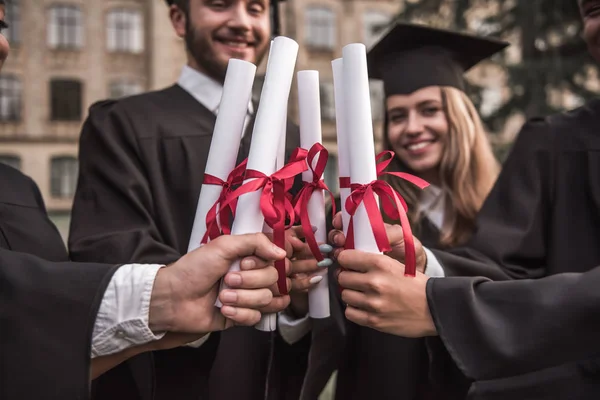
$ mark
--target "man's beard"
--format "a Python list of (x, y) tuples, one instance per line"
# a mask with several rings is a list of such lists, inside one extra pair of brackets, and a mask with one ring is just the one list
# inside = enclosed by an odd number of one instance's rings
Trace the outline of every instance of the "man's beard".
[(202, 38), (198, 35), (196, 29), (191, 25), (189, 17), (187, 18), (185, 39), (186, 49), (200, 68), (208, 75), (219, 82), (224, 83), (227, 66), (224, 66), (219, 63), (213, 50), (206, 40)]
[[(214, 50), (204, 37), (198, 34), (197, 30), (191, 24), (189, 16), (186, 20), (186, 30), (185, 39), (186, 49), (199, 67), (208, 75), (219, 82), (223, 83), (225, 79), (227, 68), (227, 62), (224, 66), (218, 60)], [(256, 54), (257, 59), (255, 61), (257, 66), (261, 62), (266, 53), (267, 48), (266, 47), (258, 54)]]

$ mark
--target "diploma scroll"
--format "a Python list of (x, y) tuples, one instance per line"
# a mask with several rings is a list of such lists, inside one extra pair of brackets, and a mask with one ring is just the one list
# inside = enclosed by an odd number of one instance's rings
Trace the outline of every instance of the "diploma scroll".
[[(225, 181), (235, 166), (251, 94), (256, 68), (254, 64), (242, 60), (230, 59), (228, 65), (221, 101), (214, 129), (204, 174), (211, 175)], [(207, 214), (220, 197), (223, 187), (219, 185), (203, 184), (200, 193), (193, 225), (188, 247), (188, 252), (195, 250), (199, 247), (207, 229), (206, 222)]]
[[(343, 59), (342, 73), (344, 95), (343, 108), (344, 124), (348, 140), (348, 149), (350, 156), (350, 177), (353, 184), (365, 185), (377, 180), (371, 106), (367, 66), (366, 49), (364, 44), (356, 43), (347, 45), (342, 49)], [(360, 203), (353, 217), (354, 244), (356, 249), (374, 253), (381, 253), (377, 244), (364, 203)], [(345, 204), (341, 205), (345, 209)]]
[[(350, 178), (350, 157), (347, 130), (345, 124), (346, 121), (344, 97), (343, 64), (343, 58), (338, 58), (332, 62), (334, 90), (335, 107), (336, 115), (336, 123), (338, 154), (338, 168), (340, 178)], [(340, 183), (340, 202), (342, 214), (343, 227), (343, 231), (346, 236), (350, 217), (345, 206), (346, 201), (351, 191), (349, 187), (344, 187)]]
[[(302, 148), (307, 149), (312, 148), (314, 144), (322, 142), (321, 120), (319, 86), (319, 76), (318, 71), (307, 71), (299, 71), (297, 76), (298, 82), (299, 109), (300, 125), (300, 143)], [(327, 269), (323, 269), (319, 274), (324, 278), (315, 286), (309, 289), (309, 317), (314, 318), (326, 318), (330, 316), (328, 273)], [(325, 197), (322, 189), (316, 189), (311, 195), (307, 205), (308, 216), (312, 225), (318, 228), (314, 234), (318, 243), (327, 243), (327, 237), (325, 211)], [(309, 169), (301, 174), (304, 182), (313, 182), (313, 170)], [(312, 164), (316, 164), (322, 153), (320, 153)]]
[[(283, 118), (287, 111), (287, 100), (289, 96), (298, 50), (298, 44), (291, 39), (284, 37), (278, 37), (274, 39), (269, 61), (269, 72), (266, 76), (262, 90), (260, 103), (257, 112), (248, 159), (247, 170), (255, 170), (268, 176), (272, 175), (275, 171), (278, 150)], [(261, 191), (242, 194), (238, 200), (236, 215), (232, 228), (232, 235), (263, 232), (264, 218), (260, 207)], [(231, 266), (230, 271), (239, 271), (239, 260)], [(269, 325), (267, 330), (276, 330), (276, 324)], [(226, 288), (226, 284), (222, 283), (221, 289)], [(220, 302), (216, 304), (221, 307)]]

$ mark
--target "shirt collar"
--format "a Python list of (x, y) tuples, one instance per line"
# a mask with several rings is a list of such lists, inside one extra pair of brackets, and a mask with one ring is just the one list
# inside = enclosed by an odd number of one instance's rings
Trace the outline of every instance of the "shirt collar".
[(430, 184), (429, 186), (421, 191), (419, 206), (420, 211), (439, 229), (441, 230), (443, 225), (445, 210), (445, 204), (443, 192), (441, 188)]
[[(215, 114), (217, 114), (223, 92), (223, 85), (205, 74), (186, 65), (182, 69), (178, 82), (179, 85), (200, 103)], [(248, 113), (253, 114), (253, 105), (251, 100), (248, 106)]]

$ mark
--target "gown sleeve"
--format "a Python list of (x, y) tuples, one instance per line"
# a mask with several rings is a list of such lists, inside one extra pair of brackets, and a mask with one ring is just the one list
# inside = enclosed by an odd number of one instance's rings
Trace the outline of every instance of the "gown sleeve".
[(106, 287), (118, 266), (64, 262), (51, 262), (23, 253), (0, 249), (0, 385), (0, 398), (8, 400), (17, 399), (88, 398), (91, 339), (96, 315)]
[(458, 366), (467, 377), (476, 381), (507, 378), (596, 357), (600, 354), (600, 342), (597, 334), (600, 330), (600, 266), (585, 273), (563, 273), (540, 279), (494, 282), (481, 277), (430, 278), (427, 287), (428, 303), (439, 334), (445, 346)]

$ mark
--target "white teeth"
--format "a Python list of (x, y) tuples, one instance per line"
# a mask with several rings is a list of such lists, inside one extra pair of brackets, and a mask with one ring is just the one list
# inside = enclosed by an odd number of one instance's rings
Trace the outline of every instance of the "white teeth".
[(424, 148), (430, 144), (430, 142), (419, 142), (421, 143), (414, 144), (407, 146), (408, 150), (418, 150)]
[(243, 48), (247, 47), (247, 43), (243, 42), (239, 42), (225, 41), (224, 43), (229, 46), (232, 47)]

